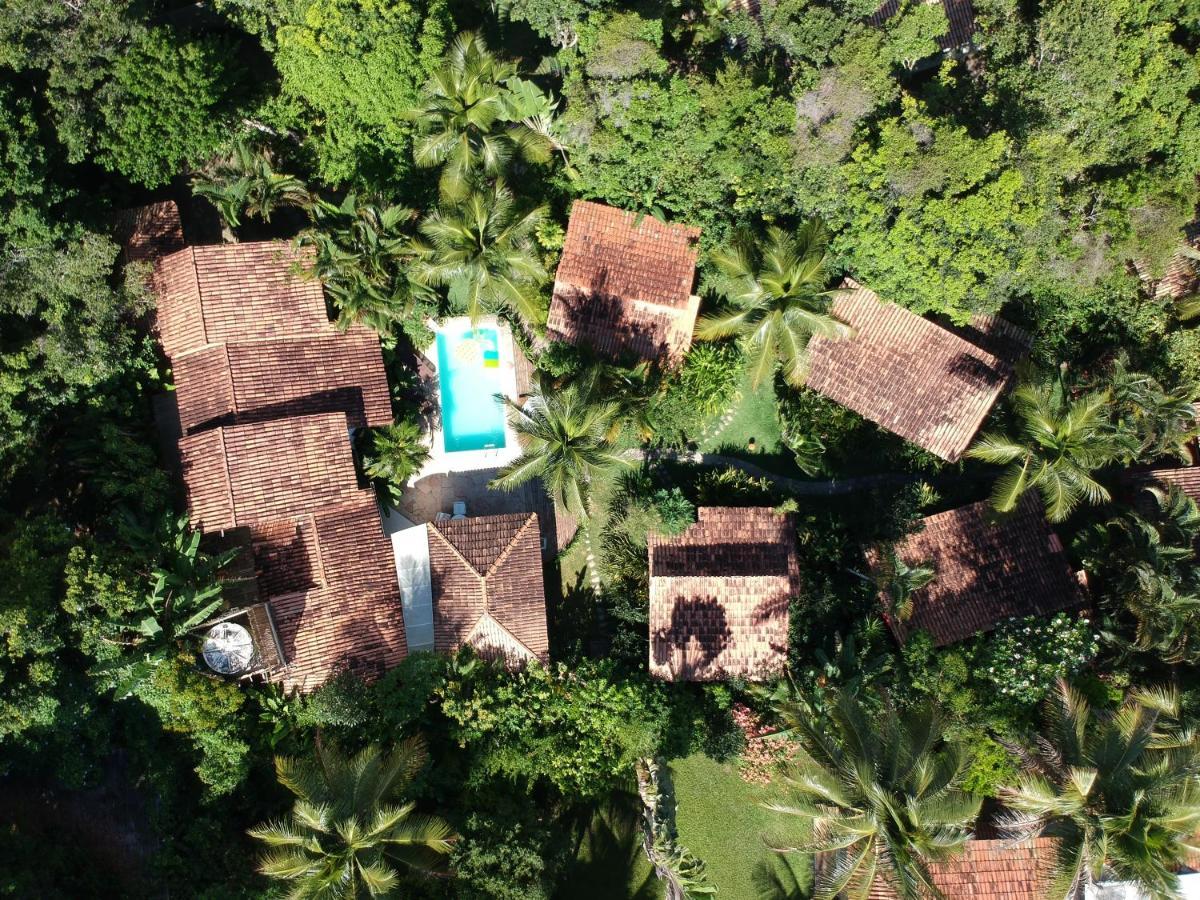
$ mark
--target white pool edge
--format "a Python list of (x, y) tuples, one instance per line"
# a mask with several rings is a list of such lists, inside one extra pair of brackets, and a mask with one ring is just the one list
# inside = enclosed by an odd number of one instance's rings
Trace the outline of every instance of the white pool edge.
[[(411, 481), (416, 481), (430, 475), (495, 468), (506, 465), (520, 455), (517, 435), (506, 412), (504, 419), (505, 447), (496, 449), (446, 452), (444, 445), (444, 433), (440, 425), (431, 432), (430, 456), (426, 463)], [(423, 350), (434, 371), (433, 386), (440, 417), (441, 413), (441, 386), (436, 337), (439, 333), (467, 328), (494, 328), (497, 333), (501, 377), (500, 382), (501, 394), (514, 401), (519, 397), (516, 377), (515, 346), (510, 327), (494, 316), (481, 317), (473, 326), (468, 316), (462, 316), (445, 320), (440, 324), (432, 322), (427, 323), (436, 336), (431, 345)]]

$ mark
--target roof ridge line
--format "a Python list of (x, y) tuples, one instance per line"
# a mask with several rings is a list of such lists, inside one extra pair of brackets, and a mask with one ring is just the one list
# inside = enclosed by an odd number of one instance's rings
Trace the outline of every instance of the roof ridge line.
[(531, 521), (535, 518), (536, 514), (532, 512), (527, 514), (527, 518), (513, 535), (501, 552), (489, 567), (483, 577), (486, 578), (491, 576), (498, 567), (510, 554), (518, 539), (522, 536), (529, 526)]
[(427, 524), (432, 525), (434, 530), (442, 541), (452, 552), (483, 584), (485, 591), (485, 609), (486, 607), (486, 584), (485, 580), (486, 576), (479, 573), (478, 569), (471, 563), (466, 558), (459, 549), (433, 522)]
[(216, 428), (221, 450), (222, 468), (223, 468), (226, 492), (229, 503), (230, 516), (233, 522), (233, 527), (238, 527), (239, 523), (237, 508), (233, 494), (233, 481), (231, 475), (229, 457), (225, 438), (224, 427)]
[(211, 340), (206, 320), (204, 314), (204, 298), (199, 275), (199, 268), (196, 261), (196, 245), (189, 245), (183, 248), (189, 252), (189, 259), (196, 286), (196, 292), (201, 328), (206, 346), (217, 343)]

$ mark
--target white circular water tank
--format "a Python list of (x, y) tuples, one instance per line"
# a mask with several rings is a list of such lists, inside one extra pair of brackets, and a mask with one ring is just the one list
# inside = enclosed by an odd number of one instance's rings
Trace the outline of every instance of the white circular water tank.
[(225, 675), (234, 675), (245, 671), (249, 666), (254, 655), (254, 647), (251, 635), (243, 626), (229, 622), (223, 622), (215, 625), (208, 631), (205, 637), (202, 650), (203, 656), (208, 666), (216, 672)]

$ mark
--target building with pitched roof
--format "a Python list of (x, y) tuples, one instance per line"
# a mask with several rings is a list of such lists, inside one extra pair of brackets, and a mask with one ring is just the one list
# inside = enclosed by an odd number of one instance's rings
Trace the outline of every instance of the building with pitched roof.
[(344, 413), (326, 413), (212, 428), (180, 439), (182, 465), (192, 522), (206, 533), (233, 534), (246, 559), (253, 561), (253, 596), (265, 602), (278, 638), (281, 665), (267, 673), (289, 689), (311, 690), (342, 669), (372, 677), (397, 664), (407, 653), (399, 587), (389, 542), (383, 531), (372, 490), (359, 487)]
[(891, 303), (883, 303), (875, 293), (848, 278), (832, 306), (832, 315), (854, 328), (852, 337), (837, 340), (815, 335), (809, 343), (810, 368), (806, 385), (883, 427), (950, 462), (958, 460), (1013, 377), (1017, 352), (1028, 347), (1028, 337), (1019, 329), (996, 317), (977, 320), (974, 330), (964, 330), (975, 342)]
[(311, 690), (344, 669), (370, 678), (403, 660), (407, 647), (400, 591), (390, 542), (383, 530), (373, 491), (359, 483), (350, 437), (352, 428), (391, 423), (390, 397), (377, 336), (360, 327), (339, 333), (328, 320), (321, 284), (296, 273), (305, 256), (282, 242), (185, 247), (177, 208), (168, 202), (132, 212), (126, 230), (126, 259), (153, 263), (151, 285), (157, 296), (156, 327), (175, 374), (177, 452), (191, 517), (210, 550), (236, 548), (241, 552), (221, 575), (229, 609), (214, 621), (242, 626), (254, 641), (253, 660), (241, 676), (263, 675), (291, 689)]
[(129, 210), (122, 213), (117, 224), (118, 235), (123, 246), (123, 255), (126, 262), (144, 262), (154, 264), (164, 257), (185, 248), (186, 244), (179, 209), (173, 201), (164, 201)]
[[(947, 22), (947, 32), (936, 40), (942, 53), (963, 55), (972, 49), (977, 25), (972, 0), (923, 0), (927, 3), (941, 3)], [(868, 23), (876, 27), (881, 26), (898, 13), (901, 6), (901, 0), (886, 0), (868, 19)]]
[(670, 364), (680, 361), (689, 348), (701, 298), (692, 294), (700, 229), (676, 224), (668, 225), (650, 217), (589, 201), (574, 202), (556, 276), (547, 326), (549, 338), (584, 345), (612, 359), (630, 358)]
[(392, 423), (391, 399), (377, 335), (362, 326), (354, 326), (342, 334), (331, 328), (311, 336), (214, 344), (178, 356), (174, 364), (177, 404), (184, 434), (217, 424), (252, 421), (325, 412), (344, 412), (351, 428), (383, 426)]
[[(1038, 501), (1030, 492), (1010, 515), (997, 515), (986, 500), (924, 518), (920, 529), (896, 544), (895, 551), (908, 566), (931, 565), (935, 572), (934, 581), (914, 594), (912, 617), (903, 622), (887, 614), (888, 623), (899, 642), (918, 629), (929, 633), (937, 647), (953, 643), (993, 629), (1010, 617), (1044, 616), (1065, 610), (1083, 610), (1088, 601), (1065, 553), (1064, 547), (1045, 519)], [(874, 552), (867, 554), (872, 567), (878, 566), (878, 555)]]
[[(1181, 252), (1174, 255), (1163, 275), (1154, 285), (1154, 298), (1162, 300), (1179, 300), (1200, 292), (1200, 261), (1195, 260)], [(1194, 223), (1185, 228), (1185, 239), (1191, 250), (1200, 250), (1200, 223)]]
[[(933, 883), (946, 898), (957, 900), (1044, 900), (1051, 881), (1055, 858), (1056, 842), (1054, 838), (1041, 837), (1015, 844), (1000, 840), (967, 840), (961, 854), (950, 859), (929, 863)], [(897, 900), (898, 894), (885, 878), (877, 878), (868, 895), (869, 900)]]
[(705, 681), (731, 677), (762, 678), (777, 674), (787, 662), (789, 602), (800, 594), (801, 587), (793, 517), (764, 508), (701, 507), (697, 522), (677, 536), (652, 536), (649, 540), (650, 605), (649, 610), (650, 672), (657, 677), (672, 680)]
[(156, 266), (154, 286), (158, 299), (156, 323), (163, 350), (170, 358), (214, 344), (309, 336), (330, 329), (321, 282), (303, 277), (297, 270), (312, 256), (284, 242), (272, 241), (206, 246), (191, 246), (162, 258)]
[(449, 653), (468, 643), (486, 658), (503, 658), (513, 665), (532, 660), (547, 661), (549, 652), (538, 518), (534, 512), (456, 519), (428, 524), (428, 532), (436, 650)]

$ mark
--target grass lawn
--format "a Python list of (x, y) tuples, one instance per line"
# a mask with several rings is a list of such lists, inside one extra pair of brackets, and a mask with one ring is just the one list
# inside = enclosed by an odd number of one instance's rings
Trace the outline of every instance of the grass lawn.
[(700, 753), (670, 762), (670, 769), (677, 807), (676, 822), (680, 843), (706, 862), (710, 878), (724, 900), (792, 900), (806, 895), (799, 887), (807, 882), (808, 864), (805, 858), (793, 855), (782, 857), (768, 848), (763, 841), (763, 834), (780, 834), (787, 819), (758, 805), (766, 796), (765, 788), (743, 782), (733, 763), (718, 763)]
[[(773, 383), (768, 381), (755, 390), (750, 387), (750, 377), (748, 373), (743, 376), (739, 389), (741, 398), (736, 402), (734, 417), (720, 433), (700, 443), (701, 451), (745, 458), (764, 469), (784, 475), (799, 477), (803, 475), (794, 463), (794, 453), (783, 443), (777, 399)], [(751, 437), (755, 442), (755, 451), (750, 451), (748, 447)]]

